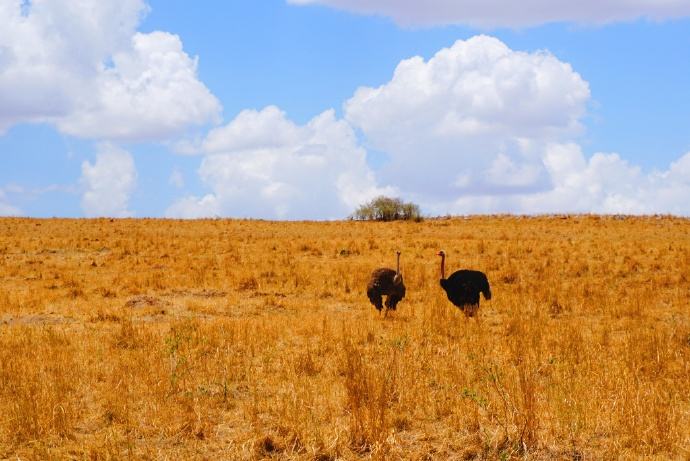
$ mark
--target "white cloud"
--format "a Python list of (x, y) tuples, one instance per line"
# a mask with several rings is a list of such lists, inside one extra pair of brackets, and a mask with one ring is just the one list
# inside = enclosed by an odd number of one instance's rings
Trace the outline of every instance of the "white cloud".
[(8, 201), (4, 190), (0, 188), (0, 216), (19, 216), (23, 214), (20, 209), (16, 207), (11, 205)]
[(524, 53), (512, 50), (494, 37), (478, 36), (465, 41), (459, 40), (452, 47), (443, 49), (427, 61), (417, 57), (404, 60), (396, 67), (392, 80), (377, 88), (361, 87), (345, 105), (345, 118), (363, 132), (370, 147), (388, 154), (389, 162), (379, 172), (384, 183), (398, 185), (405, 195), (427, 204), (454, 201), (459, 195), (513, 194), (544, 189), (549, 185), (547, 172), (542, 162), (542, 156), (547, 144), (572, 138), (582, 131), (580, 120), (585, 112), (590, 93), (588, 85), (571, 67), (547, 52)]
[(196, 74), (197, 62), (184, 52), (179, 37), (165, 32), (139, 33), (135, 30), (148, 8), (143, 0), (82, 0), (77, 2), (68, 0), (33, 0), (26, 11), (19, 0), (0, 0), (0, 101), (0, 133), (14, 124), (24, 122), (53, 123), (64, 133), (87, 138), (110, 139), (160, 139), (178, 135), (180, 131), (192, 125), (216, 121), (220, 110), (220, 103), (198, 79)]
[[(590, 97), (588, 84), (568, 65), (547, 52), (515, 52), (495, 38), (479, 36), (442, 50), (427, 61), (417, 56), (399, 63), (391, 80), (378, 88), (360, 88), (344, 106), (345, 120), (338, 120), (330, 109), (303, 125), (294, 124), (280, 109), (270, 106), (260, 111), (244, 110), (230, 123), (212, 130), (205, 138), (187, 146), (189, 151), (204, 154), (199, 171), (200, 179), (211, 190), (203, 196), (184, 197), (169, 208), (167, 214), (174, 217), (241, 216), (280, 219), (307, 218), (336, 218), (346, 216), (359, 204), (382, 193), (418, 202), (428, 214), (589, 212), (608, 213), (659, 213), (690, 214), (690, 152), (663, 171), (644, 172), (615, 153), (596, 153), (587, 159), (575, 139), (584, 131), (581, 123)], [(366, 151), (353, 130), (360, 129), (365, 146), (387, 154), (388, 162), (374, 173), (366, 163)]]
[(584, 24), (601, 24), (619, 21), (627, 21), (643, 18), (659, 20), (690, 16), (690, 4), (685, 0), (582, 0), (578, 1), (566, 0), (524, 0), (519, 2), (511, 0), (430, 0), (421, 2), (414, 0), (286, 0), (292, 4), (301, 5), (320, 4), (362, 14), (372, 14), (386, 16), (403, 25), (434, 25), (461, 24), (482, 27), (519, 27), (532, 26), (552, 22), (572, 22)]
[(86, 216), (91, 217), (101, 216), (124, 217), (132, 216), (133, 212), (128, 209), (130, 197), (135, 187), (137, 174), (133, 158), (130, 153), (109, 143), (104, 143), (99, 146), (95, 164), (86, 161), (82, 163), (82, 172), (81, 181), (85, 188), (81, 202), (82, 208)]
[(210, 153), (249, 150), (255, 150), (279, 148), (283, 146), (299, 144), (303, 134), (299, 128), (291, 121), (286, 118), (284, 112), (274, 106), (270, 106), (261, 111), (247, 110), (242, 112), (229, 124), (212, 130), (203, 143), (203, 151)]
[[(166, 217), (183, 218), (193, 218), (218, 217), (222, 216), (222, 210), (217, 196), (213, 194), (208, 194), (200, 198), (195, 196), (185, 197), (180, 199), (170, 206), (166, 212)], [(254, 217), (249, 210), (245, 210), (247, 217)]]
[(199, 170), (200, 178), (213, 192), (203, 197), (186, 197), (173, 204), (166, 215), (176, 217), (193, 217), (223, 215), (286, 219), (342, 218), (352, 212), (357, 205), (381, 193), (394, 193), (394, 189), (378, 187), (373, 174), (366, 164), (366, 152), (358, 144), (353, 130), (345, 121), (336, 119), (333, 111), (329, 110), (315, 117), (305, 125), (298, 125), (288, 119), (284, 113), (272, 105), (260, 111), (246, 110), (225, 126), (212, 130), (203, 143), (205, 154)]
[(686, 154), (663, 171), (643, 172), (639, 167), (632, 165), (615, 153), (596, 153), (587, 160), (577, 143), (549, 145), (544, 154), (543, 162), (548, 172), (551, 185), (547, 190), (530, 193), (519, 193), (507, 196), (493, 195), (464, 196), (459, 198), (446, 208), (445, 212), (465, 214), (478, 213), (506, 212), (531, 214), (536, 213), (582, 213), (587, 212), (611, 214), (615, 213), (634, 214), (645, 214), (666, 213), (690, 216), (690, 204), (687, 199), (690, 195), (690, 153)]
[(690, 154), (686, 154), (663, 171), (644, 172), (615, 153), (596, 153), (587, 159), (576, 142), (590, 96), (588, 84), (568, 65), (547, 52), (526, 53), (514, 51), (495, 38), (479, 35), (440, 51), (428, 61), (416, 57), (402, 61), (397, 67), (391, 80), (378, 88), (360, 88), (345, 105), (345, 118), (362, 131), (369, 146), (387, 154), (390, 161), (379, 171), (379, 180), (397, 187), (430, 214), (458, 214), (504, 212), (527, 213), (580, 212), (645, 214), (658, 213), (690, 214)]

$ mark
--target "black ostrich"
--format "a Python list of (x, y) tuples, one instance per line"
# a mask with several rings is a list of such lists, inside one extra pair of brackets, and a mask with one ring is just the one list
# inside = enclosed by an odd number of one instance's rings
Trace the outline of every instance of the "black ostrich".
[(491, 293), (488, 280), (486, 276), (483, 272), (472, 270), (459, 270), (453, 273), (449, 278), (445, 279), (445, 253), (442, 249), (438, 254), (441, 258), (441, 274), (440, 285), (446, 292), (448, 299), (456, 306), (463, 310), (466, 316), (470, 317), (474, 316), (478, 309), (480, 300), (479, 293), (481, 292), (486, 300), (491, 300)]
[(382, 297), (387, 296), (385, 303), (386, 309), (384, 316), (387, 315), (388, 310), (396, 310), (396, 306), (405, 296), (406, 290), (400, 270), (400, 251), (397, 251), (397, 269), (381, 268), (374, 270), (367, 287), (367, 297), (380, 313), (383, 308)]

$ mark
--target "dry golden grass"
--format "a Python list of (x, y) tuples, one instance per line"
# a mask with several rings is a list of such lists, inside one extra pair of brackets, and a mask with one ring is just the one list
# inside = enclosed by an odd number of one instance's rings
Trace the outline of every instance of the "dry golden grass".
[[(41, 459), (418, 459), (689, 459), (690, 451), (690, 221), (668, 217), (626, 218), (580, 216), (531, 218), (485, 217), (406, 223), (276, 223), (256, 221), (76, 220), (1, 219), (0, 231), (0, 458)], [(482, 303), (478, 319), (468, 319), (448, 301), (438, 284), (439, 259), (434, 253), (445, 248), (450, 271), (463, 267), (484, 270), (492, 283), (493, 301)], [(408, 296), (385, 321), (365, 298), (366, 279), (374, 268), (394, 265), (394, 250), (403, 250), (402, 264)]]

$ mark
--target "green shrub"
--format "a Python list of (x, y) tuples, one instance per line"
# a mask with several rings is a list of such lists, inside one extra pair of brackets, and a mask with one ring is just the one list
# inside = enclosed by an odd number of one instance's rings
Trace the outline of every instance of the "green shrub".
[(352, 214), (350, 218), (356, 220), (369, 220), (382, 221), (405, 220), (413, 220), (417, 222), (422, 220), (421, 214), (419, 206), (413, 203), (404, 203), (400, 198), (392, 198), (380, 196), (362, 205)]

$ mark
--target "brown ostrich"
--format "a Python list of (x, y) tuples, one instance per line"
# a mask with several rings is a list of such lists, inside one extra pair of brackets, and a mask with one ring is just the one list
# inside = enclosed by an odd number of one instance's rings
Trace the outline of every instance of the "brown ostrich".
[(387, 296), (385, 303), (386, 309), (384, 315), (387, 315), (388, 310), (396, 310), (396, 306), (405, 296), (406, 290), (400, 270), (400, 251), (397, 251), (397, 269), (381, 268), (374, 270), (367, 287), (367, 297), (380, 313), (383, 308), (382, 297)]
[(446, 292), (448, 298), (453, 304), (461, 309), (466, 316), (470, 317), (474, 316), (478, 309), (480, 300), (479, 293), (482, 293), (486, 300), (491, 300), (491, 293), (488, 280), (486, 276), (483, 272), (472, 270), (459, 270), (453, 273), (449, 278), (445, 279), (445, 253), (442, 249), (438, 254), (441, 258), (441, 274), (440, 285)]

